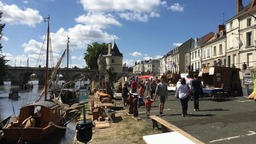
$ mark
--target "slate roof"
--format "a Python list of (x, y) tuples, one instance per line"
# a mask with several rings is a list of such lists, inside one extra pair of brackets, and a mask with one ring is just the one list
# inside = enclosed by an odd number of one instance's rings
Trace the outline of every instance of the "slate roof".
[(111, 53), (115, 55), (113, 56), (118, 56), (123, 57), (123, 54), (120, 52), (118, 47), (114, 41), (114, 44), (111, 50)]

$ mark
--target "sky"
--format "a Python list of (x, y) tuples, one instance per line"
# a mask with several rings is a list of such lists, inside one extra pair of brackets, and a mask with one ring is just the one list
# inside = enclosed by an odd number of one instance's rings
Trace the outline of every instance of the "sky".
[[(102, 43), (116, 43), (121, 53), (123, 53), (123, 64), (130, 66), (134, 66), (135, 62), (143, 60), (156, 59), (160, 58), (174, 48), (191, 38), (199, 38), (210, 32), (217, 32), (218, 25), (223, 24), (230, 19), (236, 14), (236, 0), (0, 0), (0, 9), (3, 13), (0, 23), (5, 24), (1, 41), (3, 47), (2, 54), (6, 56), (5, 59), (9, 60), (7, 64), (13, 66), (23, 66), (36, 67), (45, 65), (45, 51), (46, 45), (45, 38), (48, 23), (43, 20), (50, 16), (50, 47), (51, 51), (50, 58), (50, 66), (54, 66), (64, 51), (67, 47), (67, 40), (69, 36), (69, 67), (77, 67), (82, 68), (87, 67), (83, 56), (86, 52), (87, 46), (95, 42)], [(67, 67), (67, 55), (62, 62), (61, 67)], [(243, 0), (244, 7), (251, 2), (251, 0)]]

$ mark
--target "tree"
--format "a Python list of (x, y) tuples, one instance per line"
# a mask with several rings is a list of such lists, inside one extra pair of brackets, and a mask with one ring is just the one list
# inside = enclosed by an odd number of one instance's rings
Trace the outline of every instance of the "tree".
[[(3, 80), (6, 73), (5, 69), (6, 67), (6, 62), (7, 62), (4, 58), (6, 57), (2, 55), (2, 47), (3, 47), (1, 43), (0, 41), (0, 43), (0, 85), (3, 85)], [(1, 21), (2, 16), (2, 12), (0, 10), (0, 39), (1, 41), (2, 36), (3, 36), (2, 32), (5, 26), (5, 24), (2, 24)]]
[(104, 55), (107, 54), (108, 49), (108, 45), (105, 43), (100, 44), (96, 42), (95, 41), (92, 45), (88, 45), (87, 49), (87, 53), (85, 53), (85, 57), (84, 58), (86, 62), (86, 63), (90, 69), (92, 69), (97, 70), (98, 68), (97, 60), (100, 54)]

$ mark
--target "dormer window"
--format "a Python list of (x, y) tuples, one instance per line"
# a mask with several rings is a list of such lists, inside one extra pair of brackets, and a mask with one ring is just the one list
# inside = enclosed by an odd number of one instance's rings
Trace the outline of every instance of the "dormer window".
[(248, 18), (247, 21), (247, 27), (251, 26), (251, 18)]

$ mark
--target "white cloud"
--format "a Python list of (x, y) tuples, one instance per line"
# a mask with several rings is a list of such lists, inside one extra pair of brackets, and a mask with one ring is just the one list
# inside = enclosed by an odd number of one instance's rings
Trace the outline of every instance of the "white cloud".
[(35, 10), (36, 9), (27, 8), (24, 10), (20, 9), (17, 5), (14, 4), (10, 5), (5, 4), (0, 1), (0, 8), (3, 13), (2, 18), (3, 23), (16, 24), (20, 24), (27, 25), (33, 27), (35, 27), (35, 25), (43, 21), (43, 17), (39, 15), (39, 11)]
[(147, 60), (154, 59), (152, 57), (146, 56), (142, 59)]
[(126, 64), (126, 66), (130, 67), (135, 65), (135, 61), (131, 59), (124, 59), (123, 62), (123, 64)]
[(120, 0), (95, 0), (91, 1), (87, 0), (80, 0), (81, 3), (86, 11), (97, 13), (108, 13), (110, 12), (117, 13), (117, 15), (126, 20), (136, 20), (140, 21), (145, 22), (147, 21), (149, 17), (159, 17), (160, 15), (157, 11), (158, 7), (163, 5), (163, 1), (162, 3), (161, 0), (128, 0), (130, 1)]
[(172, 11), (183, 12), (184, 11), (184, 7), (182, 6), (178, 3), (175, 3), (168, 8), (169, 9)]
[[(83, 68), (87, 66), (84, 59), (84, 55), (76, 56), (72, 55), (74, 56), (71, 56), (70, 67), (76, 67), (74, 66), (81, 68)], [(73, 63), (74, 60), (76, 63)]]
[(31, 39), (33, 40), (31, 40), (27, 43), (22, 44), (23, 49), (24, 47), (24, 51), (25, 53), (34, 54), (39, 54), (40, 50), (40, 48), (41, 48), (43, 44), (40, 42), (36, 42), (38, 41)]
[(9, 40), (8, 37), (7, 37), (3, 35), (1, 39), (1, 41), (8, 41)]
[(30, 2), (27, 0), (23, 0), (23, 4), (24, 3), (26, 4)]
[(79, 24), (71, 28), (67, 29), (68, 35), (71, 39), (69, 40), (73, 43), (75, 43), (78, 48), (84, 47), (93, 42), (110, 42), (114, 40), (114, 39), (118, 39), (118, 37), (114, 35), (111, 35), (101, 29), (98, 28), (93, 26), (94, 25), (83, 25)]
[(119, 16), (124, 19), (129, 21), (133, 21), (136, 20), (144, 22), (148, 21), (148, 15), (139, 13), (120, 13)]
[(136, 52), (130, 53), (131, 56), (138, 57), (143, 55), (139, 52), (135, 51)]
[(156, 55), (154, 59), (159, 59), (163, 57), (162, 55)]
[(182, 45), (182, 43), (173, 43), (173, 46), (176, 46), (174, 47)]
[(8, 60), (7, 65), (18, 66), (27, 66), (27, 60), (28, 60), (27, 56), (23, 55), (25, 54), (15, 56), (9, 53), (3, 53), (4, 56), (5, 54), (5, 59)]
[(113, 15), (109, 14), (95, 13), (89, 13), (86, 15), (82, 15), (75, 19), (76, 22), (88, 25), (93, 25), (98, 28), (104, 28), (109, 26), (110, 25), (121, 26), (121, 23), (120, 23), (115, 19)]
[[(52, 59), (56, 62), (67, 47), (67, 37), (71, 38), (69, 39), (70, 42), (69, 47), (70, 51), (74, 51), (76, 49), (86, 49), (88, 44), (90, 44), (93, 42), (104, 42), (106, 43), (111, 41), (114, 39), (118, 39), (118, 37), (114, 35), (110, 35), (101, 29), (93, 27), (92, 25), (83, 25), (79, 24), (75, 26), (66, 30), (64, 28), (60, 28), (57, 32), (52, 32), (50, 33), (51, 41), (50, 47), (51, 49)], [(24, 53), (28, 55), (30, 59), (37, 62), (33, 64), (36, 65), (40, 65), (38, 64), (44, 65), (45, 57), (44, 53), (46, 48), (46, 45), (45, 36), (41, 36), (41, 41), (33, 40), (33, 39), (28, 42), (23, 44), (22, 46), (24, 49)], [(83, 58), (83, 53), (79, 56), (71, 56), (71, 59), (77, 63), (82, 63), (78, 65), (76, 64), (71, 64), (78, 67), (82, 66), (85, 67), (86, 65)], [(43, 63), (39, 63), (38, 61), (42, 62)]]
[(80, 0), (85, 10), (89, 11), (100, 12), (120, 11), (128, 11), (145, 12), (151, 12), (152, 10), (153, 9), (160, 5), (161, 5), (161, 0)]

